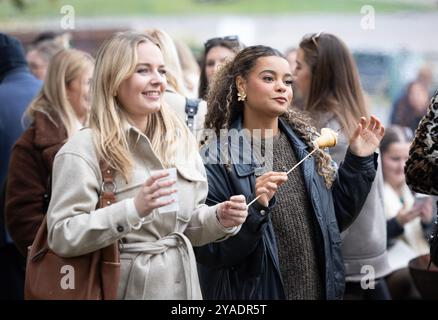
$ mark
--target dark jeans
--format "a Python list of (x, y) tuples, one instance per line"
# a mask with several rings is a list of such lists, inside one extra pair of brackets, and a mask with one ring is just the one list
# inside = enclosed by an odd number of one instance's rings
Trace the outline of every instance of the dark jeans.
[(22, 300), (24, 297), (24, 286), (25, 264), (25, 259), (15, 246), (14, 244), (7, 244), (0, 247), (0, 300)]

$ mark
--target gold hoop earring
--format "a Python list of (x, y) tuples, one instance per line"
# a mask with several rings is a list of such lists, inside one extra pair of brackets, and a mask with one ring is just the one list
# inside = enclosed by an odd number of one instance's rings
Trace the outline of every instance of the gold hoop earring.
[(238, 98), (236, 99), (239, 101), (243, 101), (241, 102), (245, 101), (247, 96), (246, 97), (246, 93), (243, 92), (243, 93), (238, 92), (237, 95)]

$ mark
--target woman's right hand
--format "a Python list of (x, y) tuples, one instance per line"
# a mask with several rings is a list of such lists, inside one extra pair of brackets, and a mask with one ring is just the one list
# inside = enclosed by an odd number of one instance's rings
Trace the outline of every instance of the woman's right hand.
[(217, 218), (221, 224), (223, 226), (227, 228), (238, 226), (244, 223), (246, 219), (248, 213), (247, 208), (245, 197), (242, 195), (237, 195), (230, 197), (230, 199), (219, 204), (216, 213)]
[(396, 219), (399, 225), (402, 226), (411, 221), (420, 215), (421, 211), (418, 208), (414, 207), (410, 209), (407, 209), (405, 205), (404, 205), (397, 214)]
[(157, 181), (169, 175), (169, 172), (161, 172), (152, 175), (149, 177), (137, 193), (134, 198), (134, 203), (138, 213), (142, 217), (149, 215), (153, 210), (167, 205), (175, 201), (173, 199), (164, 201), (159, 199), (162, 197), (175, 193), (177, 189), (171, 189), (169, 188), (177, 182), (174, 179), (162, 181)]
[(286, 172), (277, 172), (271, 171), (262, 175), (256, 179), (256, 187), (255, 185), (256, 192), (256, 196), (261, 195), (259, 199), (257, 200), (262, 206), (267, 207), (269, 206), (269, 202), (273, 197), (279, 186), (287, 181), (288, 179)]

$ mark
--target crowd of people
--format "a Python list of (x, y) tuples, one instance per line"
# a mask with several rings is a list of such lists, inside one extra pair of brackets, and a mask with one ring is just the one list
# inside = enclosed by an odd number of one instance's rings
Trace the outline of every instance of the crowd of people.
[[(0, 187), (0, 299), (23, 299), (28, 289), (39, 285), (25, 280), (29, 249), (44, 226), (47, 231), (47, 244), (53, 255), (63, 258), (80, 258), (114, 244), (118, 247), (116, 299), (284, 299), (291, 300), (356, 299), (365, 300), (420, 299), (421, 295), (409, 271), (409, 260), (429, 253), (428, 237), (435, 232), (438, 158), (437, 145), (437, 92), (429, 107), (431, 83), (422, 71), (394, 104), (389, 126), (373, 115), (350, 49), (337, 35), (322, 32), (304, 35), (299, 44), (283, 53), (265, 45), (246, 46), (234, 35), (207, 39), (198, 61), (185, 43), (174, 39), (162, 29), (118, 32), (102, 44), (95, 56), (71, 47), (68, 37), (43, 33), (25, 50), (15, 37), (0, 33), (0, 143), (1, 157)], [(323, 147), (315, 141), (329, 127), (337, 138), (334, 146)], [(103, 206), (96, 205), (109, 184), (116, 198)], [(373, 287), (363, 287), (364, 267), (373, 269)], [(114, 178), (109, 180), (102, 167)], [(426, 165), (428, 172), (420, 171)]]

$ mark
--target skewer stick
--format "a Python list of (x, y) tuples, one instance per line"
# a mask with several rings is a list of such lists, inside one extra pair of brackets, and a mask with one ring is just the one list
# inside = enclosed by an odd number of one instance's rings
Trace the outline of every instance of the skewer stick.
[(287, 170), (287, 175), (291, 172), (297, 167), (305, 160), (314, 153), (317, 149), (315, 148), (314, 150), (307, 155), (301, 160), (293, 167), (288, 171)]
[[(314, 150), (307, 155), (295, 165), (288, 171), (286, 173), (287, 175), (293, 171), (296, 168), (305, 160), (313, 154), (317, 149), (315, 148)], [(262, 194), (261, 194), (258, 196), (250, 202), (247, 206), (247, 208), (260, 198)]]

